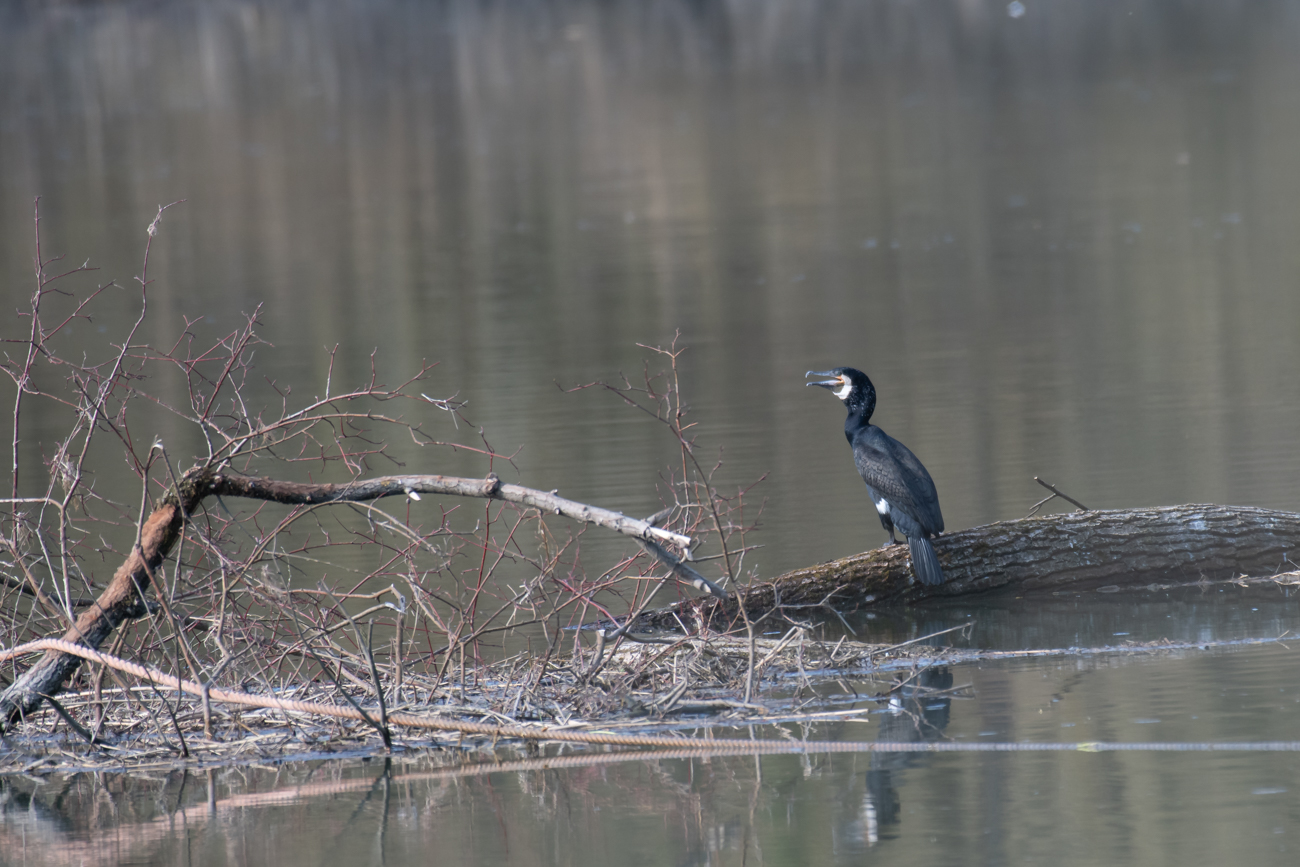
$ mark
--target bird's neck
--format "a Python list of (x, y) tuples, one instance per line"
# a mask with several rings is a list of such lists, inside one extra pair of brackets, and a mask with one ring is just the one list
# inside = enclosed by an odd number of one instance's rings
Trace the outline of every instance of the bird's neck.
[(845, 402), (850, 423), (855, 418), (860, 419), (859, 424), (866, 427), (869, 423), (876, 405), (876, 395), (874, 389), (868, 381), (865, 388), (855, 388), (849, 395)]
[(845, 434), (851, 443), (854, 435), (859, 431), (871, 426), (870, 422), (874, 406), (868, 404), (855, 407), (851, 405), (845, 422)]

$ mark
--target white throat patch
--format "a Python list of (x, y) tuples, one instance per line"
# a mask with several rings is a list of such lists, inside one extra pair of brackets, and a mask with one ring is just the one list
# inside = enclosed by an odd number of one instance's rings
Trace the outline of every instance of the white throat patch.
[(852, 382), (846, 381), (841, 387), (833, 392), (838, 399), (846, 400), (852, 389)]

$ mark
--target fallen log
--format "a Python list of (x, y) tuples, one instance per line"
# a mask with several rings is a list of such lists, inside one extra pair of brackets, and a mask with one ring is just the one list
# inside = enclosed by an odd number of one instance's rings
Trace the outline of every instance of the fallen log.
[(1020, 594), (1093, 591), (1230, 581), (1244, 575), (1258, 578), (1300, 569), (1300, 514), (1246, 507), (1195, 504), (1143, 509), (1062, 513), (994, 523), (946, 534), (933, 543), (947, 580), (942, 586), (924, 586), (913, 579), (905, 543), (787, 572), (769, 581), (735, 589), (735, 600), (693, 599), (674, 608), (645, 612), (631, 630), (679, 629), (678, 623), (720, 625), (738, 620), (737, 604), (743, 604), (751, 620), (777, 608), (806, 617), (816, 608), (843, 612), (870, 606), (911, 603), (996, 591)]

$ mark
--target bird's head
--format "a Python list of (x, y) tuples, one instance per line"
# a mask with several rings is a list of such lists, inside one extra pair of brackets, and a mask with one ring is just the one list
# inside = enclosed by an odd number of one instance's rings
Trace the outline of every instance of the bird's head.
[(861, 412), (865, 410), (869, 416), (874, 409), (875, 399), (875, 390), (869, 378), (862, 371), (849, 367), (840, 367), (827, 371), (808, 371), (805, 376), (823, 377), (824, 379), (807, 382), (806, 385), (822, 387), (832, 391), (852, 411)]

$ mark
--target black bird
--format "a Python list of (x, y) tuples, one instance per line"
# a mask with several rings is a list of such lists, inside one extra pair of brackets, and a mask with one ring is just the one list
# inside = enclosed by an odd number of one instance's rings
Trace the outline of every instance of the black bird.
[(879, 514), (882, 525), (889, 534), (887, 545), (895, 544), (895, 528), (907, 538), (915, 574), (923, 584), (942, 585), (944, 577), (930, 539), (943, 531), (943, 520), (934, 483), (923, 465), (907, 447), (870, 422), (876, 403), (876, 392), (869, 378), (856, 368), (842, 367), (830, 371), (820, 372), (810, 371), (804, 375), (830, 378), (805, 384), (830, 389), (848, 408), (844, 431), (853, 451), (855, 463)]

